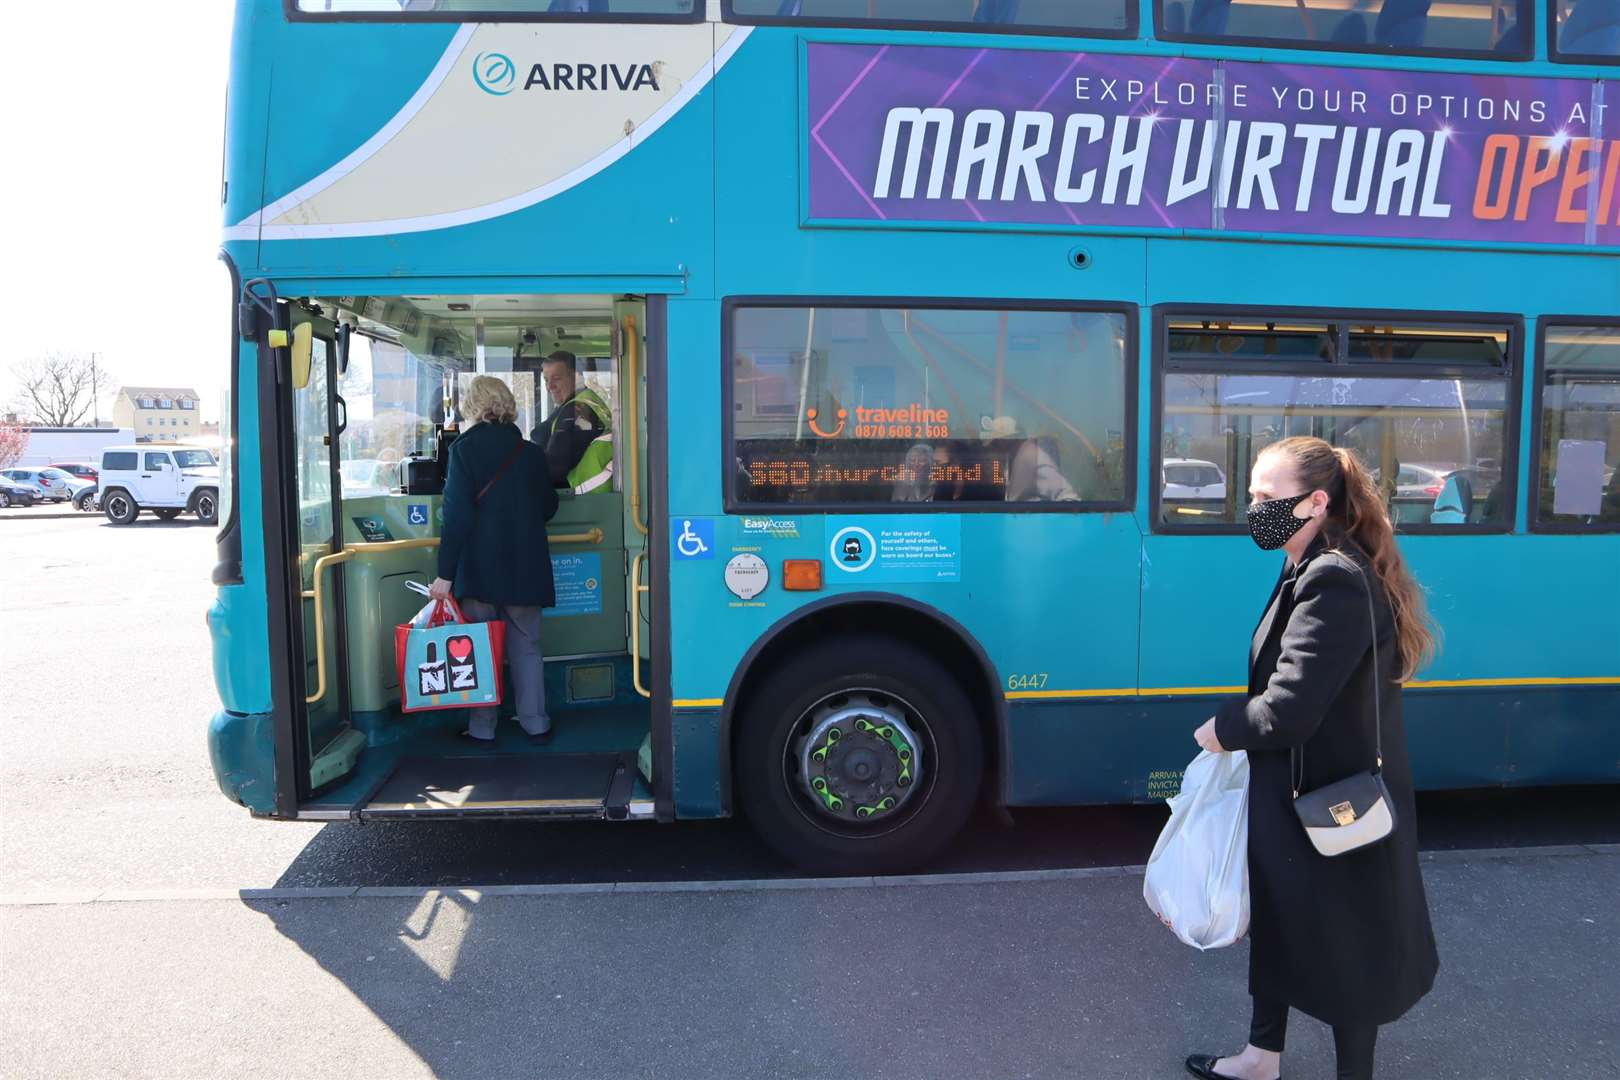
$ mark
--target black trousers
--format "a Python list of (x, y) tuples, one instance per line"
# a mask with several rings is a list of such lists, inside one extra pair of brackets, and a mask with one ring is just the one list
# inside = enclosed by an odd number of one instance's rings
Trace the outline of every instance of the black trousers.
[[(1377, 1026), (1333, 1026), (1337, 1061), (1337, 1080), (1371, 1080), (1373, 1072)], [(1287, 1006), (1254, 998), (1249, 1043), (1260, 1049), (1280, 1053), (1284, 1051), (1289, 1010)]]

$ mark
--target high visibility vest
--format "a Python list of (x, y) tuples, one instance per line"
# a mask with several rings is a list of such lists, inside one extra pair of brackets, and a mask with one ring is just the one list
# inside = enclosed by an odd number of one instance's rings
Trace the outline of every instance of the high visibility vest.
[(591, 410), (603, 426), (605, 433), (612, 433), (612, 419), (611, 410), (595, 391), (587, 387), (581, 390), (562, 407), (570, 404), (581, 405)]
[(567, 473), (567, 480), (575, 494), (579, 495), (598, 490), (610, 489), (612, 479), (614, 450), (612, 433), (608, 432), (594, 439), (587, 448), (579, 463)]

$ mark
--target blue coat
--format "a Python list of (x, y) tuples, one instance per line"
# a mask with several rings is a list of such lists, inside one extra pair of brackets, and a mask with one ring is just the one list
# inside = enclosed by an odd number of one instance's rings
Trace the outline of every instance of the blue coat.
[[(514, 424), (474, 424), (452, 444), (443, 499), (443, 526), (438, 558), (438, 575), (452, 582), (455, 596), (495, 604), (548, 607), (556, 604), (546, 525), (559, 505), (542, 449), (525, 439)], [(516, 449), (517, 454), (480, 502), (476, 498)]]

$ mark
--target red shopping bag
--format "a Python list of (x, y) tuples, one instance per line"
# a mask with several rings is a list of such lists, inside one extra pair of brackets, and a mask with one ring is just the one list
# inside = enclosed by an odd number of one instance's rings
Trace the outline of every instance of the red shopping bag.
[(395, 627), (395, 657), (401, 692), (401, 711), (410, 712), (482, 707), (498, 705), (502, 699), (501, 675), (504, 656), (504, 621), (469, 623), (454, 600), (431, 601), (411, 622)]

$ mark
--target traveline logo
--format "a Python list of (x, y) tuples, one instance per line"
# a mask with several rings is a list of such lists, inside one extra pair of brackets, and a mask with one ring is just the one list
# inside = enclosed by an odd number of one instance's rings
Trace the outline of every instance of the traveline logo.
[(516, 66), (510, 57), (502, 53), (494, 52), (486, 52), (478, 55), (473, 62), (473, 73), (474, 79), (479, 88), (494, 96), (505, 96), (513, 91), (517, 78)]
[[(534, 63), (522, 85), (522, 90), (569, 91), (637, 91), (647, 88), (659, 93), (658, 63), (601, 63)], [(517, 66), (511, 58), (501, 53), (480, 53), (473, 63), (473, 79), (482, 90), (495, 96), (507, 96), (518, 86)]]

